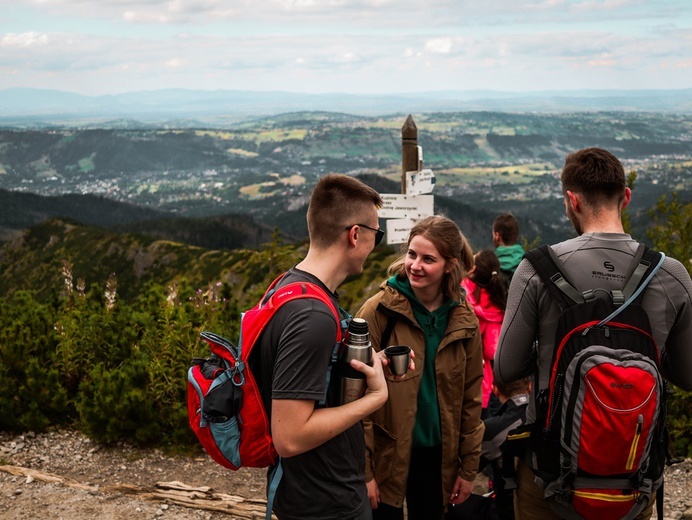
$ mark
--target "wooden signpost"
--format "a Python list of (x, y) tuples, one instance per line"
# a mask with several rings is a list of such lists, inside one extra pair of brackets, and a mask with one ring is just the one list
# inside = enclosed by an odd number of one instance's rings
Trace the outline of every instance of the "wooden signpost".
[(381, 194), (384, 203), (377, 216), (386, 219), (386, 243), (390, 245), (405, 243), (411, 230), (417, 221), (434, 214), (434, 199), (432, 194), (435, 183), (435, 176), (431, 169), (422, 169), (422, 149), (417, 143), (417, 128), (410, 114), (402, 128), (402, 175), (401, 194)]

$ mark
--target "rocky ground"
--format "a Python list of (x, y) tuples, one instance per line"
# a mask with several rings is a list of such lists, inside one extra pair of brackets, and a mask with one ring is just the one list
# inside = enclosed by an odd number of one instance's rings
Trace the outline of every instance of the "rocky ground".
[[(0, 432), (0, 462), (5, 468), (0, 467), (0, 519), (53, 519), (76, 520), (108, 519), (190, 519), (223, 520), (252, 517), (181, 506), (151, 494), (158, 482), (177, 481), (193, 487), (210, 487), (220, 494), (261, 500), (264, 495), (265, 470), (245, 469), (235, 472), (224, 469), (203, 455), (185, 456), (166, 454), (159, 450), (143, 450), (124, 445), (109, 447), (100, 446), (79, 433), (70, 431), (56, 431), (38, 435), (28, 434), (16, 436)], [(668, 468), (665, 489), (665, 518), (669, 520), (692, 519), (692, 460)], [(8, 473), (9, 466), (27, 468), (22, 472)], [(479, 476), (478, 485), (481, 489), (484, 483)]]

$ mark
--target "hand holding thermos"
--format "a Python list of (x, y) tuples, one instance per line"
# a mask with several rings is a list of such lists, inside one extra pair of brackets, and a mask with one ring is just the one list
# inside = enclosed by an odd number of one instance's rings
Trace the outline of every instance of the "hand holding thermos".
[[(354, 318), (350, 322), (340, 350), (338, 363), (341, 380), (341, 403), (345, 404), (363, 397), (367, 389), (366, 375), (350, 366), (350, 362), (355, 359), (371, 366), (373, 352), (369, 336), (369, 327), (368, 322), (361, 318)], [(383, 361), (383, 365), (388, 365), (391, 373), (397, 379), (403, 378), (407, 371), (416, 368), (412, 360), (413, 354), (412, 350), (406, 346), (397, 345), (383, 349), (384, 356), (379, 356)]]

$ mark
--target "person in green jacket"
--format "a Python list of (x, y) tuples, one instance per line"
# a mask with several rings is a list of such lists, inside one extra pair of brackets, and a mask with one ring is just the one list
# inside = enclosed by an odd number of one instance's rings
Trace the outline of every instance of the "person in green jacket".
[(519, 236), (519, 222), (512, 213), (508, 212), (497, 216), (494, 221), (492, 230), (493, 244), (495, 248), (495, 253), (500, 262), (500, 267), (508, 285), (517, 267), (523, 258), (525, 252), (522, 245), (517, 243)]
[(443, 518), (448, 503), (459, 504), (471, 495), (479, 463), (484, 426), (481, 420), (481, 384), (483, 376), (482, 345), (478, 322), (473, 309), (461, 294), (460, 283), (464, 275), (473, 265), (473, 252), (457, 225), (445, 216), (425, 218), (414, 226), (400, 256), (388, 269), (389, 279), (383, 282), (377, 294), (368, 299), (356, 315), (368, 321), (372, 345), (377, 352), (389, 345), (407, 345), (413, 350), (417, 367), (398, 380), (386, 374), (389, 397), (384, 406), (363, 419), (366, 449), (366, 483), (374, 520), (403, 520), (405, 501), (409, 520), (435, 520)]

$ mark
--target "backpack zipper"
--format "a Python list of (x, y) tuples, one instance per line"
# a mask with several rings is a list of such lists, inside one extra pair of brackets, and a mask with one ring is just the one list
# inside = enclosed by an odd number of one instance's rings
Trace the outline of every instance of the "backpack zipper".
[(626, 470), (632, 470), (634, 466), (635, 459), (638, 445), (643, 427), (643, 415), (640, 414), (638, 417), (635, 433), (632, 443), (630, 453), (626, 465)]
[(638, 493), (629, 494), (621, 495), (617, 495), (602, 493), (579, 491), (576, 490), (571, 492), (575, 495), (574, 496), (587, 499), (598, 500), (609, 502), (627, 502), (635, 500), (638, 498)]

